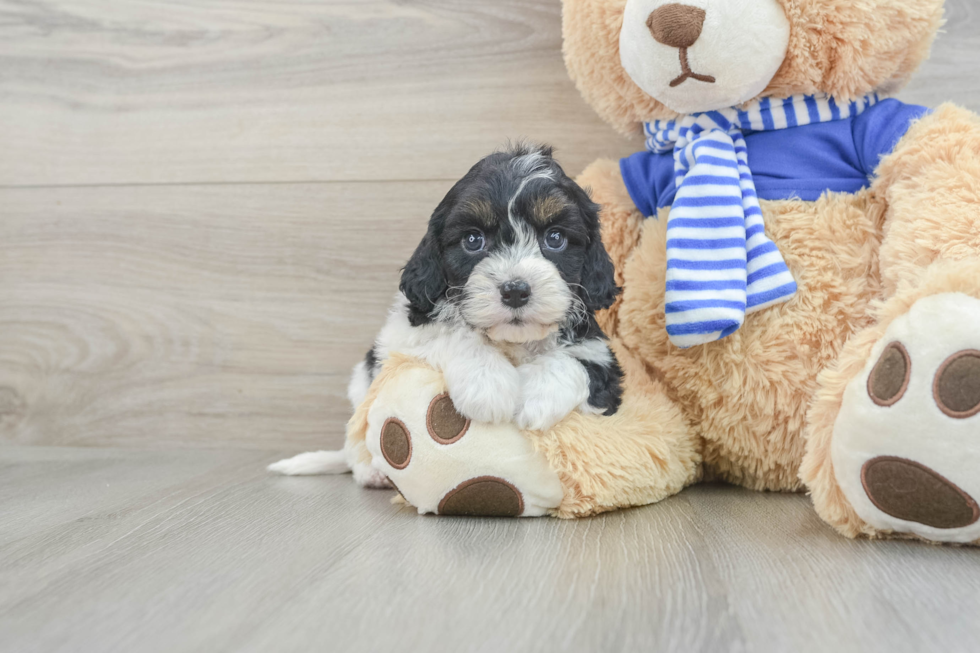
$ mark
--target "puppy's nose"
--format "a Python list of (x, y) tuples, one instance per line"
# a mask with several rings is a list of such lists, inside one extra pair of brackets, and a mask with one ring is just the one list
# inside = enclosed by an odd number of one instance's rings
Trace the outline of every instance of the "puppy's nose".
[(528, 303), (531, 293), (530, 286), (526, 281), (520, 280), (512, 280), (504, 283), (500, 288), (502, 302), (506, 305), (513, 308), (520, 308)]
[(706, 14), (705, 10), (700, 8), (678, 3), (670, 3), (662, 6), (652, 12), (647, 19), (647, 25), (655, 40), (670, 47), (683, 48), (689, 48), (697, 41), (701, 34)]

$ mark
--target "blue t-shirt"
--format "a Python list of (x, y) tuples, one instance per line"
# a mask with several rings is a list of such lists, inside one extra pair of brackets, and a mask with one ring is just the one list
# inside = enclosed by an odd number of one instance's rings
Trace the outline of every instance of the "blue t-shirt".
[[(801, 199), (814, 202), (826, 191), (854, 193), (869, 186), (880, 159), (891, 152), (915, 120), (921, 118), (929, 110), (920, 106), (905, 104), (893, 99), (886, 99), (871, 107), (856, 117), (772, 131), (744, 131), (749, 160), (759, 198), (769, 200)], [(676, 191), (673, 153), (658, 154), (643, 150), (620, 161), (623, 179), (636, 206), (646, 216), (656, 215), (656, 209), (672, 205)]]

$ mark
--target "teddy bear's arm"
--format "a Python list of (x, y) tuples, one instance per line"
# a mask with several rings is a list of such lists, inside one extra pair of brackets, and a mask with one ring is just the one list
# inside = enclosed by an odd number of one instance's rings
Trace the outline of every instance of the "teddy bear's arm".
[(980, 116), (951, 104), (945, 104), (913, 125), (891, 154), (883, 159), (879, 166), (873, 188), (887, 203), (880, 260), (882, 279), (886, 296), (893, 295), (901, 282), (915, 282), (931, 263), (939, 259), (963, 259), (980, 255)]

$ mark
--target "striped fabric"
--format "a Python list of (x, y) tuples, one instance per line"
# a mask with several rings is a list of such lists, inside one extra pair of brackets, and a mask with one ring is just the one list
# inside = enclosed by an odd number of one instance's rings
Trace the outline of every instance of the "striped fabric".
[(656, 153), (674, 153), (677, 193), (669, 213), (667, 227), (666, 320), (668, 336), (673, 344), (684, 348), (717, 340), (738, 330), (746, 314), (789, 300), (798, 288), (776, 245), (766, 236), (762, 215), (748, 159), (743, 131), (775, 130), (854, 117), (878, 102), (878, 95), (871, 95), (858, 102), (839, 104), (827, 96), (797, 96), (782, 100), (761, 99), (741, 109), (732, 108), (688, 115), (677, 121), (658, 121), (645, 124), (647, 148)]

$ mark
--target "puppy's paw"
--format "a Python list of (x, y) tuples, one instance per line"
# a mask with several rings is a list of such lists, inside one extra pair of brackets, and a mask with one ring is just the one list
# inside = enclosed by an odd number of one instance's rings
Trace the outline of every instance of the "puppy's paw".
[(572, 411), (576, 407), (574, 406), (567, 410), (563, 406), (558, 406), (542, 397), (525, 398), (523, 405), (518, 410), (515, 420), (518, 427), (523, 430), (546, 430), (552, 427)]
[(513, 419), (518, 406), (520, 387), (520, 378), (515, 368), (509, 366), (490, 371), (484, 370), (475, 370), (461, 378), (454, 378), (447, 374), (446, 380), (450, 396), (459, 413), (475, 422), (492, 423), (508, 422)]
[(545, 430), (550, 428), (588, 400), (588, 378), (581, 365), (569, 359), (558, 358), (523, 365), (518, 368), (521, 383), (523, 402), (516, 415), (515, 420), (519, 428), (526, 430)]
[(450, 389), (450, 395), (460, 414), (475, 422), (492, 423), (504, 423), (513, 419), (518, 403), (516, 395), (505, 388), (497, 388), (496, 393), (488, 389), (482, 392), (472, 392), (454, 393)]
[(371, 464), (367, 463), (353, 463), (352, 468), (353, 476), (356, 483), (362, 487), (378, 489), (385, 489), (393, 487), (388, 478)]
[(585, 402), (581, 398), (582, 392), (575, 392), (571, 389), (558, 386), (551, 392), (541, 388), (534, 391), (533, 387), (525, 386), (525, 392), (522, 405), (518, 409), (515, 419), (517, 426), (523, 430), (546, 430), (552, 427)]

